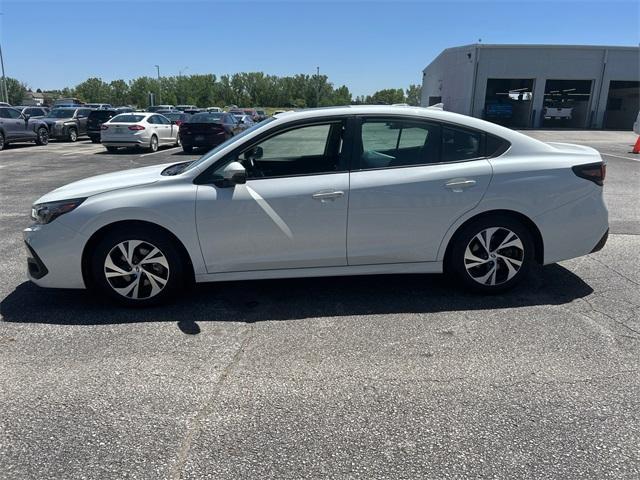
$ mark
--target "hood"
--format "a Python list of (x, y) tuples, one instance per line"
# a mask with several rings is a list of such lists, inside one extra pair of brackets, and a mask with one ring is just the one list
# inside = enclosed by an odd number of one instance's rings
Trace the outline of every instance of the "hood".
[(175, 164), (175, 162), (165, 164), (133, 169), (100, 175), (88, 178), (65, 185), (46, 194), (37, 200), (35, 203), (41, 203), (87, 197), (114, 190), (146, 185), (154, 183), (161, 178), (161, 172), (169, 166)]
[(62, 123), (74, 120), (71, 118), (62, 119), (54, 118), (49, 118), (43, 117), (39, 120), (41, 120), (50, 125), (57, 123)]

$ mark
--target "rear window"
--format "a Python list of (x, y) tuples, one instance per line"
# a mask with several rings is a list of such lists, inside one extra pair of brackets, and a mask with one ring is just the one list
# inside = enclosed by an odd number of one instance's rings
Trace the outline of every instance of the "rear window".
[(108, 119), (114, 116), (115, 112), (114, 111), (104, 110), (95, 110), (90, 112), (89, 117), (90, 119), (104, 120)]
[(128, 123), (136, 123), (142, 121), (145, 117), (144, 115), (122, 114), (116, 116), (111, 119), (111, 122)]
[(187, 123), (219, 123), (223, 117), (223, 113), (208, 112), (210, 113), (197, 113), (191, 116)]
[(510, 147), (510, 143), (508, 141), (496, 136), (487, 133), (486, 138), (486, 157), (496, 157), (503, 154)]

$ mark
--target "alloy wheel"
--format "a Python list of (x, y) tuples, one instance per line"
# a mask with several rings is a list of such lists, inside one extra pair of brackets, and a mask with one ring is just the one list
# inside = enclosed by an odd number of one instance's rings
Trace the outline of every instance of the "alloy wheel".
[(520, 271), (525, 257), (523, 243), (516, 233), (504, 227), (493, 227), (482, 230), (471, 239), (467, 245), (464, 256), (464, 265), (467, 273), (473, 280), (482, 285), (493, 286), (504, 284), (513, 278)]
[(44, 128), (40, 128), (38, 132), (39, 141), (42, 145), (46, 145), (48, 143), (49, 135), (48, 131)]
[(136, 300), (149, 299), (159, 294), (167, 284), (170, 273), (169, 264), (165, 255), (160, 249), (148, 242), (140, 240), (126, 240), (115, 245), (106, 256), (104, 263), (104, 273), (108, 283), (113, 290), (125, 298)]

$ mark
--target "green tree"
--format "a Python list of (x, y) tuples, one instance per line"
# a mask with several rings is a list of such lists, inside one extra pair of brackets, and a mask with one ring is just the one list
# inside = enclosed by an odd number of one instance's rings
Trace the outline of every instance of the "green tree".
[(100, 103), (107, 102), (110, 97), (110, 86), (99, 78), (91, 77), (75, 87), (76, 96), (81, 100), (92, 103)]
[(129, 91), (129, 86), (124, 80), (121, 79), (110, 82), (109, 87), (110, 93), (109, 98), (109, 102), (114, 106), (120, 106), (130, 104)]
[(406, 91), (406, 103), (413, 106), (418, 106), (421, 104), (421, 100), (422, 90), (420, 85), (411, 84)]
[(6, 85), (8, 96), (8, 102), (12, 105), (19, 105), (22, 103), (26, 93), (27, 93), (28, 89), (27, 85), (21, 82), (16, 79), (10, 77), (6, 77)]
[(398, 103), (405, 103), (405, 98), (403, 89), (382, 89), (384, 90), (377, 91), (371, 96), (367, 96), (367, 103), (374, 104), (386, 104), (388, 105)]

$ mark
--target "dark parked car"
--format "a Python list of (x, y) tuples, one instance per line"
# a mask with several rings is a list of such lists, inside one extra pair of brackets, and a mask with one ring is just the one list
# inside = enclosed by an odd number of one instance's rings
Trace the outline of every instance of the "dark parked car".
[(0, 151), (8, 144), (16, 142), (34, 142), (39, 145), (47, 145), (49, 137), (49, 131), (45, 122), (39, 119), (32, 119), (18, 110), (10, 107), (0, 107)]
[(172, 124), (179, 126), (191, 118), (191, 115), (188, 114), (183, 112), (170, 112), (172, 113), (167, 113), (163, 114), (164, 116), (170, 120)]
[(74, 142), (82, 135), (85, 135), (87, 131), (87, 118), (92, 109), (84, 108), (65, 107), (63, 108), (55, 108), (46, 116), (42, 120), (48, 124), (50, 138), (62, 139)]
[(31, 118), (40, 118), (45, 116), (50, 112), (49, 108), (41, 106), (16, 106), (12, 107), (20, 111), (24, 114), (29, 116)]
[(100, 143), (101, 128), (102, 124), (121, 112), (114, 109), (100, 109), (98, 110), (92, 110), (89, 114), (87, 120), (87, 134), (93, 143)]
[(218, 145), (241, 131), (239, 124), (233, 115), (227, 113), (209, 112), (195, 113), (184, 123), (180, 126), (179, 135), (184, 152), (190, 153), (194, 147), (210, 149)]
[(53, 108), (66, 107), (78, 107), (84, 105), (84, 102), (76, 98), (63, 98), (56, 100), (53, 104)]

